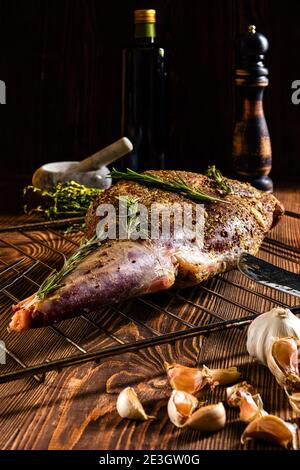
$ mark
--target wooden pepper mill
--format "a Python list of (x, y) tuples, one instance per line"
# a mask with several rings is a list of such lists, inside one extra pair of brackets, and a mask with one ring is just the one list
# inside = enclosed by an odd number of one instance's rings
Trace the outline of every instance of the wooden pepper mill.
[(233, 164), (235, 172), (240, 180), (249, 182), (258, 189), (269, 192), (273, 192), (273, 183), (269, 175), (272, 164), (272, 155), (270, 138), (263, 108), (263, 96), (265, 87), (268, 85), (268, 71), (264, 66), (263, 62), (264, 56), (268, 49), (268, 41), (266, 37), (261, 34), (256, 32), (256, 27), (252, 25), (248, 28), (248, 32), (240, 37), (237, 48), (237, 65), (235, 77), (235, 81), (237, 88), (237, 100), (239, 108), (233, 136)]

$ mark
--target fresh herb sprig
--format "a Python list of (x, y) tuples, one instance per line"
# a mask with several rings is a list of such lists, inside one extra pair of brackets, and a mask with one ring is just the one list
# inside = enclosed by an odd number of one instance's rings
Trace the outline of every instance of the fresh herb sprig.
[(101, 244), (101, 241), (97, 235), (96, 235), (87, 241), (82, 243), (81, 244), (77, 252), (74, 253), (71, 257), (66, 260), (64, 265), (60, 271), (54, 273), (47, 278), (40, 287), (37, 293), (37, 297), (41, 300), (47, 295), (58, 288), (62, 286), (61, 282), (65, 276), (71, 272), (76, 266), (89, 252), (93, 250)]
[(33, 186), (27, 186), (24, 190), (24, 195), (25, 201), (24, 212), (28, 214), (34, 214), (39, 215), (48, 220), (53, 220), (75, 216), (84, 216), (94, 198), (104, 190), (100, 189), (94, 188), (89, 188), (76, 182), (73, 181), (65, 183), (59, 182), (52, 188), (45, 191)]
[(120, 195), (115, 197), (119, 201), (131, 211), (134, 212), (136, 212), (138, 208), (138, 204), (139, 198), (134, 198), (130, 196), (126, 195)]
[(213, 166), (209, 166), (205, 173), (210, 179), (214, 180), (217, 185), (223, 194), (233, 194), (233, 191), (229, 184), (226, 182), (221, 172), (217, 169), (215, 165), (211, 165)]
[(141, 221), (139, 210), (139, 198), (135, 198), (127, 195), (120, 195), (115, 198), (120, 201), (122, 205), (126, 208), (126, 214), (123, 221), (119, 213), (119, 218), (120, 222), (123, 226), (122, 229), (125, 229), (127, 235), (127, 239), (131, 239), (133, 234), (133, 233), (137, 233), (141, 236), (142, 234), (146, 234), (145, 228)]
[(204, 201), (217, 202), (226, 202), (221, 199), (214, 196), (210, 195), (199, 189), (194, 189), (186, 183), (182, 177), (178, 174), (174, 177), (170, 179), (166, 180), (158, 176), (149, 173), (145, 173), (141, 174), (127, 168), (126, 172), (119, 171), (113, 168), (110, 174), (112, 179), (119, 180), (123, 179), (128, 180), (136, 181), (142, 184), (158, 187), (171, 192), (175, 192), (185, 196), (193, 200), (202, 202)]
[(126, 209), (126, 217), (122, 221), (119, 213), (119, 218), (120, 222), (125, 230), (127, 234), (127, 238), (130, 239), (133, 231), (139, 224), (138, 215), (137, 217), (138, 207), (138, 198), (133, 198), (127, 195), (116, 196), (116, 198)]

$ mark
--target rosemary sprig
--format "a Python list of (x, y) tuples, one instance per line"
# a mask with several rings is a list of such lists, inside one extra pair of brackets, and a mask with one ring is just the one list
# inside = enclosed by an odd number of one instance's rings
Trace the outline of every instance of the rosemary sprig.
[(158, 187), (171, 192), (175, 192), (185, 196), (195, 201), (226, 202), (221, 199), (214, 196), (208, 194), (204, 192), (199, 189), (194, 189), (187, 184), (180, 175), (178, 175), (170, 180), (166, 180), (158, 176), (147, 173), (140, 174), (132, 170), (127, 168), (127, 172), (122, 172), (117, 170), (113, 168), (110, 175), (113, 179), (118, 180), (122, 179), (136, 181), (142, 184), (154, 186)]
[(64, 265), (60, 271), (54, 273), (47, 278), (40, 287), (37, 293), (37, 297), (41, 300), (47, 295), (54, 290), (62, 286), (61, 282), (63, 278), (73, 270), (80, 260), (84, 257), (91, 251), (95, 248), (100, 245), (101, 242), (96, 234), (92, 238), (85, 242), (81, 243), (78, 251), (74, 253), (71, 257), (66, 260)]
[(213, 166), (209, 166), (205, 173), (209, 178), (214, 180), (220, 189), (223, 194), (233, 194), (233, 191), (229, 184), (225, 181), (223, 176), (221, 172), (217, 169), (215, 165), (211, 165)]

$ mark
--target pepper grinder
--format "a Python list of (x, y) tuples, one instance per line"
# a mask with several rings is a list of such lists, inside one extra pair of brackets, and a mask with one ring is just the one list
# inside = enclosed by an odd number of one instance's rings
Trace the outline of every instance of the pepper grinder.
[(235, 74), (235, 82), (237, 90), (237, 101), (239, 108), (233, 136), (233, 165), (235, 172), (240, 180), (250, 182), (254, 187), (267, 192), (273, 192), (273, 183), (269, 175), (272, 164), (272, 156), (271, 143), (267, 124), (265, 119), (263, 107), (263, 98), (265, 86), (268, 86), (268, 71), (265, 67), (263, 62), (264, 56), (268, 49), (268, 41), (265, 36), (257, 32), (255, 25), (250, 25), (247, 33), (242, 35), (239, 40), (237, 46), (237, 66)]

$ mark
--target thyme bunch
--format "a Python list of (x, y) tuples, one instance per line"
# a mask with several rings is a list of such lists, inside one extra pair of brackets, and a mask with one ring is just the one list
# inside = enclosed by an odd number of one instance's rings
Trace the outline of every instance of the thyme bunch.
[(102, 189), (93, 188), (89, 188), (76, 182), (72, 181), (63, 183), (59, 181), (52, 189), (42, 190), (33, 186), (27, 186), (23, 191), (26, 204), (24, 206), (24, 212), (30, 215), (34, 214), (39, 215), (48, 220), (53, 220), (72, 217), (84, 216), (95, 197), (103, 191)]

